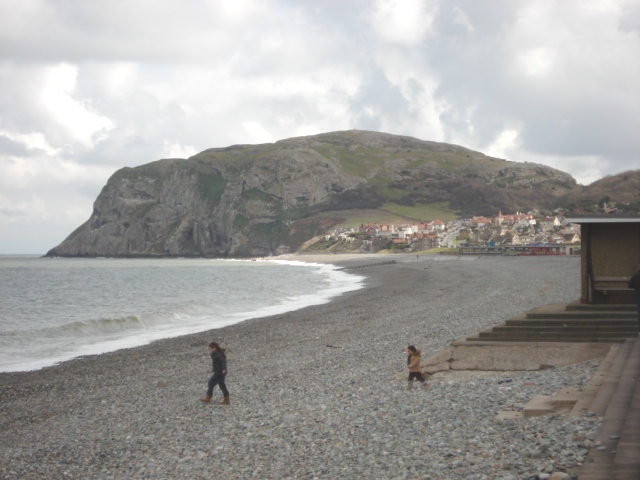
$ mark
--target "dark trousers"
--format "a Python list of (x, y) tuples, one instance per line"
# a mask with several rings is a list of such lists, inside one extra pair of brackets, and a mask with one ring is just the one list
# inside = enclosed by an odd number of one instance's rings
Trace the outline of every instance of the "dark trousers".
[(218, 384), (224, 396), (229, 396), (229, 393), (226, 387), (225, 382), (225, 375), (218, 373), (214, 373), (211, 377), (208, 382), (208, 386), (207, 395), (212, 397), (214, 387)]
[(423, 383), (425, 382), (425, 379), (422, 373), (420, 372), (410, 372), (409, 374), (408, 381), (412, 381), (415, 379)]

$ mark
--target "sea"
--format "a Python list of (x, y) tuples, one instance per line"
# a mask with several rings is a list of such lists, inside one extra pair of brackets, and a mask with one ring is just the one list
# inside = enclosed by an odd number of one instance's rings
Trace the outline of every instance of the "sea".
[(328, 302), (331, 298), (363, 287), (364, 277), (347, 273), (330, 264), (317, 264), (278, 259), (230, 260), (174, 258), (170, 259), (48, 258), (32, 255), (0, 255), (0, 373), (36, 370), (82, 356), (98, 354), (147, 344), (156, 340), (216, 329), (254, 318), (268, 316)]

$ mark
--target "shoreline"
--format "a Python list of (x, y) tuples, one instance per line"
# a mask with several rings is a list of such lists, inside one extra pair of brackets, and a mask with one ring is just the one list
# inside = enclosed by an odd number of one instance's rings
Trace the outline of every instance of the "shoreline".
[[(511, 392), (492, 378), (434, 383), (429, 391), (405, 392), (406, 344), (413, 343), (423, 351), (423, 360), (456, 339), (542, 304), (574, 301), (579, 295), (579, 258), (479, 258), (451, 259), (390, 255), (397, 263), (357, 269), (357, 275), (366, 277), (363, 288), (334, 297), (328, 302), (268, 317), (256, 318), (215, 330), (160, 340), (142, 346), (79, 358), (36, 371), (0, 373), (0, 445), (0, 478), (15, 478), (83, 478), (208, 478), (212, 471), (228, 478), (397, 478), (399, 470), (411, 475), (445, 475), (449, 478), (494, 478), (495, 451), (503, 460), (513, 455), (513, 441), (536, 443), (534, 438), (518, 440), (512, 437), (524, 427), (493, 425), (494, 411), (516, 406), (534, 394), (547, 394), (561, 386), (587, 383), (591, 366), (512, 374)], [(214, 339), (227, 348), (231, 406), (226, 408), (200, 404), (211, 368), (206, 345)], [(324, 262), (340, 266), (373, 263), (368, 256), (294, 255), (283, 260)], [(519, 475), (530, 472), (568, 449), (565, 439), (538, 459), (512, 461)], [(583, 433), (598, 427), (594, 420), (569, 424), (561, 419), (528, 419), (536, 428), (573, 429)], [(452, 445), (460, 445), (467, 453), (457, 453)], [(489, 460), (482, 455), (493, 450)]]
[[(48, 369), (64, 368), (69, 363), (111, 354), (118, 354), (118, 352), (127, 351), (148, 347), (157, 342), (161, 342), (173, 340), (185, 337), (210, 334), (217, 331), (237, 326), (244, 323), (257, 321), (289, 314), (305, 308), (324, 305), (345, 294), (350, 292), (343, 292), (330, 298), (328, 302), (306, 306), (273, 315), (256, 316), (228, 325), (193, 333), (171, 337), (157, 339), (145, 344), (131, 347), (124, 347), (112, 351), (97, 353), (93, 355), (84, 355), (65, 360), (55, 364), (30, 370), (26, 370), (5, 372), (0, 372), (0, 382), (3, 375), (15, 375), (33, 373)], [(346, 266), (359, 258), (365, 258), (357, 254), (345, 254), (345, 256), (340, 258), (336, 255), (310, 255), (286, 254), (275, 257), (262, 257), (251, 259), (238, 259), (244, 261), (277, 261), (332, 265), (338, 268)], [(353, 292), (367, 288), (365, 279), (362, 283), (362, 287)], [(365, 276), (359, 274), (356, 276)]]
[[(225, 326), (232, 326), (250, 320), (291, 312), (314, 305), (321, 305), (347, 292), (364, 288), (363, 282), (364, 276), (345, 272), (347, 276), (354, 278), (347, 280), (338, 280), (339, 286), (334, 285), (330, 288), (320, 290), (315, 294), (302, 294), (298, 296), (283, 298), (282, 303), (264, 306), (251, 310), (237, 312), (226, 320), (219, 319), (215, 326), (207, 325), (193, 327), (191, 331), (176, 333), (158, 331), (156, 335), (152, 330), (137, 341), (128, 341), (129, 336), (119, 339), (123, 345), (105, 347), (102, 343), (94, 344), (93, 349), (95, 353), (76, 352), (56, 357), (38, 359), (34, 357), (26, 360), (21, 364), (15, 363), (6, 365), (6, 369), (0, 369), (0, 373), (23, 373), (61, 365), (78, 358), (98, 355), (145, 346), (157, 341), (188, 335), (219, 330)], [(254, 261), (259, 262), (270, 262), (295, 267), (306, 266), (324, 271), (327, 276), (333, 275), (327, 268), (335, 272), (342, 269), (334, 263), (348, 264), (352, 260), (366, 257), (355, 255), (346, 255), (338, 259), (325, 256), (306, 256), (297, 259), (294, 254), (280, 256), (248, 259), (204, 259), (204, 260), (240, 262)], [(133, 336), (141, 337), (140, 333), (133, 332)], [(112, 339), (107, 342), (111, 344), (118, 341)]]

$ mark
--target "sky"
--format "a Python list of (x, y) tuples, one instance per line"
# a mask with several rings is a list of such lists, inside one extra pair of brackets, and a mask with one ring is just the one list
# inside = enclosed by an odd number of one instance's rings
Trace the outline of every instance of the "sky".
[(163, 158), (185, 158), (212, 147), (273, 142), (284, 138), (350, 129), (372, 130), (455, 144), (512, 161), (541, 163), (568, 172), (583, 186), (605, 176), (640, 167), (640, 0), (216, 0), (111, 0), (92, 3), (84, 0), (0, 0), (0, 254), (45, 254), (90, 217), (95, 199), (108, 179), (117, 169), (140, 165)]

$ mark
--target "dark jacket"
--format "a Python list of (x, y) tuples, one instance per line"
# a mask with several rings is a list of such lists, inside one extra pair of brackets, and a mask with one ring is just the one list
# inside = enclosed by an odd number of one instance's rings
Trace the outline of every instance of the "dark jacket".
[(214, 373), (222, 374), (222, 372), (227, 370), (226, 357), (224, 353), (220, 349), (216, 349), (216, 351), (210, 354), (212, 361), (212, 367)]

